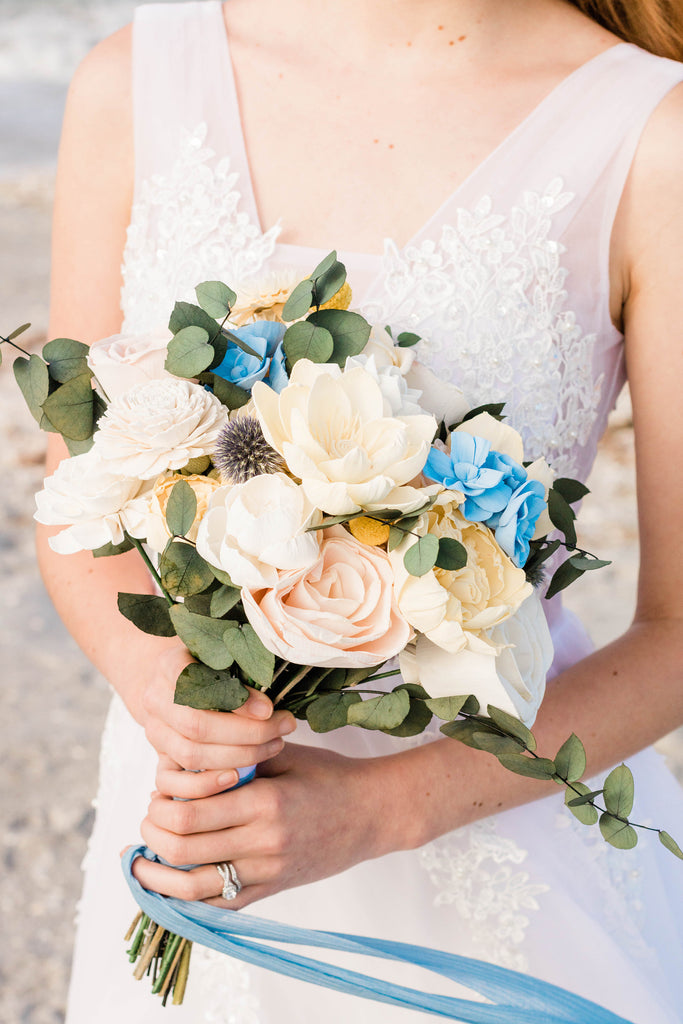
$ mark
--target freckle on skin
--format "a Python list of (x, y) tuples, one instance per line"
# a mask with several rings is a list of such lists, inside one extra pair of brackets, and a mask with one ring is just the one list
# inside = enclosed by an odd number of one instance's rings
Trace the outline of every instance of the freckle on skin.
[(466, 35), (463, 35), (458, 38), (458, 41), (463, 41), (466, 39)]
[(393, 149), (394, 149), (394, 144), (389, 144), (388, 148)]
[(617, 670), (613, 670), (612, 674), (614, 677), (618, 676), (618, 672)]

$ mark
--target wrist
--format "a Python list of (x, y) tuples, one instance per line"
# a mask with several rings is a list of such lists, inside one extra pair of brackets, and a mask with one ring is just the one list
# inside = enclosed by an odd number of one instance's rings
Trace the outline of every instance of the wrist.
[(366, 826), (368, 839), (373, 857), (417, 848), (427, 841), (427, 826), (424, 814), (424, 803), (419, 794), (425, 789), (420, 783), (419, 766), (413, 765), (413, 759), (408, 756), (414, 751), (403, 751), (396, 754), (364, 759), (360, 773), (360, 782), (368, 808)]

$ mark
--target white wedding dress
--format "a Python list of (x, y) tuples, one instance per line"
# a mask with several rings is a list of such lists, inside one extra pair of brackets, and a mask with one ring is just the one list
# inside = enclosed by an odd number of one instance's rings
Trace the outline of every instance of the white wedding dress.
[[(660, 99), (683, 78), (683, 67), (622, 43), (585, 64), (563, 81), (476, 170), (402, 250), (387, 240), (383, 256), (343, 253), (357, 305), (371, 321), (420, 332), (419, 358), (443, 376), (460, 384), (473, 405), (503, 399), (532, 456), (546, 455), (559, 474), (586, 479), (609, 411), (624, 380), (623, 339), (611, 322), (608, 306), (608, 253), (612, 221), (642, 128)], [(647, 833), (633, 852), (615, 851), (566, 812), (559, 794), (453, 832), (418, 850), (370, 861), (328, 880), (285, 892), (251, 908), (256, 915), (310, 927), (373, 935), (437, 947), (525, 971), (581, 994), (638, 1024), (675, 1024), (683, 1019), (683, 867)], [(220, 3), (154, 4), (138, 9), (133, 35), (137, 187), (125, 254), (124, 331), (141, 332), (165, 322), (176, 298), (192, 299), (197, 282), (217, 278), (234, 285), (282, 266), (295, 266), (305, 276), (325, 252), (278, 243), (278, 224), (264, 231), (258, 222)], [(97, 821), (89, 850), (67, 1024), (149, 1024), (164, 1020), (201, 1024), (408, 1023), (408, 1012), (297, 983), (196, 948), (185, 1006), (163, 1009), (146, 982), (133, 981), (122, 938), (135, 909), (119, 868), (119, 850), (136, 839), (154, 781), (155, 756), (118, 698), (114, 698), (104, 737)], [(683, 792), (651, 749), (629, 760), (637, 782), (635, 819), (683, 833)], [(294, 740), (363, 756), (401, 750), (407, 741), (350, 728), (320, 738), (301, 725)], [(591, 650), (584, 628), (553, 599), (547, 609), (556, 650), (555, 674)], [(454, 987), (399, 968), (395, 980), (456, 994)], [(374, 974), (377, 962), (350, 965)]]

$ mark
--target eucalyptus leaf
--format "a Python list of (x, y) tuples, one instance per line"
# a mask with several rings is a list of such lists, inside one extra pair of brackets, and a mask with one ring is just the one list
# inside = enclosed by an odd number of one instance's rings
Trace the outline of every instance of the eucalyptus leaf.
[(326, 273), (338, 262), (337, 255), (337, 251), (333, 250), (316, 266), (310, 276), (310, 280), (315, 280)]
[[(579, 807), (593, 802), (602, 795), (603, 789), (592, 791), (584, 784), (576, 782), (568, 789), (567, 806), (574, 807)], [(576, 790), (581, 790), (580, 795), (576, 796), (570, 795)]]
[(194, 289), (200, 307), (214, 319), (222, 319), (228, 316), (237, 299), (235, 292), (221, 281), (208, 281), (200, 284)]
[(560, 493), (567, 503), (575, 503), (590, 493), (589, 488), (579, 481), (572, 478), (559, 478), (554, 480), (552, 486), (554, 490)]
[(481, 405), (474, 408), (465, 415), (461, 421), (463, 423), (474, 418), (481, 413), (486, 412), (494, 418), (499, 420), (503, 418), (502, 414), (506, 403), (502, 402), (500, 403), (490, 403)]
[(241, 596), (241, 592), (239, 588), (223, 585), (211, 595), (210, 611), (213, 618), (220, 619), (227, 615), (240, 600)]
[(286, 322), (290, 322), (306, 316), (313, 303), (313, 281), (310, 279), (306, 279), (298, 284), (292, 291), (284, 305), (282, 312), (282, 319)]
[(87, 359), (89, 348), (83, 343), (68, 338), (57, 338), (46, 344), (43, 349), (42, 354), (49, 366), (49, 373), (51, 378), (59, 383), (64, 383), (83, 374), (87, 374), (92, 378), (92, 372), (88, 366)]
[(249, 402), (251, 396), (249, 391), (217, 375), (211, 375), (213, 379), (212, 384), (212, 389), (216, 397), (231, 411), (241, 408)]
[(480, 704), (477, 698), (473, 695), (468, 695), (466, 700), (461, 710), (463, 714), (476, 715), (480, 712)]
[(314, 300), (319, 307), (332, 299), (343, 286), (346, 280), (347, 275), (345, 266), (340, 261), (335, 261), (325, 272), (315, 278)]
[(210, 365), (214, 358), (214, 351), (209, 342), (209, 334), (204, 328), (196, 326), (187, 326), (178, 331), (168, 344), (165, 369), (169, 372), (181, 378), (195, 378)]
[(31, 322), (23, 324), (10, 333), (7, 339), (8, 341), (12, 341), (18, 337), (31, 327)]
[(451, 571), (457, 571), (465, 567), (467, 563), (467, 550), (460, 542), (453, 538), (443, 537), (438, 540), (438, 552), (435, 564), (440, 569)]
[(283, 346), (289, 365), (293, 366), (299, 359), (308, 359), (316, 363), (324, 363), (330, 360), (334, 347), (333, 337), (328, 331), (306, 320), (297, 322), (288, 327), (283, 340)]
[(576, 517), (574, 512), (570, 505), (560, 493), (560, 492), (551, 488), (548, 494), (548, 513), (552, 523), (564, 536), (566, 543), (571, 547), (576, 547), (576, 534), (574, 522)]
[(487, 710), (488, 714), (497, 727), (503, 731), (508, 735), (518, 739), (528, 750), (532, 752), (536, 750), (536, 741), (534, 735), (519, 719), (508, 713), (492, 705), (488, 705)]
[(159, 571), (164, 589), (174, 596), (189, 597), (200, 593), (212, 584), (215, 575), (214, 571), (197, 552), (194, 545), (180, 541), (170, 541), (160, 558)]
[(170, 616), (170, 608), (165, 598), (153, 595), (119, 592), (117, 600), (119, 611), (140, 630), (152, 635), (164, 637), (171, 637), (177, 634)]
[(345, 680), (347, 686), (357, 686), (374, 673), (376, 666), (375, 667), (363, 668), (350, 668), (346, 670)]
[(94, 429), (94, 404), (95, 394), (92, 388), (90, 371), (73, 378), (61, 385), (46, 398), (42, 405), (44, 415), (54, 428), (66, 438), (78, 441), (83, 441), (91, 437)]
[(176, 302), (169, 321), (169, 329), (174, 335), (190, 326), (203, 328), (207, 333), (209, 338), (213, 339), (219, 330), (215, 319), (210, 316), (199, 306), (186, 302)]
[(397, 338), (398, 347), (405, 348), (411, 347), (417, 344), (421, 339), (420, 335), (418, 335), (412, 332), (401, 332)]
[(362, 698), (358, 692), (341, 691), (322, 695), (309, 704), (306, 709), (306, 717), (311, 728), (314, 732), (321, 733), (329, 732), (347, 725), (348, 712), (351, 707), (361, 702)]
[(634, 848), (637, 844), (638, 840), (637, 834), (634, 828), (628, 823), (623, 821), (609, 813), (606, 812), (600, 815), (599, 827), (604, 839), (611, 845), (617, 849), (626, 850)]
[(467, 720), (448, 721), (440, 727), (440, 731), (445, 735), (475, 749), (482, 749), (480, 743), (480, 739), (482, 735), (487, 734), (494, 736), (498, 735), (497, 730), (487, 727), (482, 722)]
[(217, 670), (223, 670), (231, 666), (234, 660), (227, 646), (223, 641), (226, 625), (224, 621), (191, 612), (182, 604), (174, 604), (170, 610), (170, 617), (178, 635), (194, 657), (211, 668)]
[(613, 769), (606, 778), (604, 784), (604, 800), (607, 811), (612, 815), (622, 818), (627, 818), (633, 808), (634, 794), (634, 782), (632, 773), (626, 765), (622, 764)]
[(580, 779), (586, 769), (586, 755), (584, 747), (580, 739), (573, 732), (568, 739), (563, 743), (554, 759), (556, 764), (557, 774), (565, 781), (573, 783)]
[(587, 803), (580, 804), (575, 802), (575, 795), (574, 790), (578, 790), (582, 793), (584, 797), (592, 797), (588, 786), (579, 782), (575, 782), (572, 789), (567, 789), (565, 795), (565, 804), (571, 812), (582, 824), (589, 825), (593, 825), (597, 823), (599, 816), (598, 812), (596, 808)]
[(575, 568), (585, 571), (589, 571), (605, 567), (611, 564), (611, 560), (602, 560), (598, 558), (588, 556), (574, 555), (569, 560), (570, 564)]
[(369, 338), (371, 329), (370, 324), (359, 314), (348, 310), (322, 309), (309, 315), (307, 321), (327, 330), (332, 336), (334, 342), (334, 346), (330, 361), (334, 361), (343, 368), (348, 357), (358, 355), (364, 348)]
[(428, 707), (436, 717), (444, 721), (452, 721), (458, 716), (468, 698), (465, 694), (464, 696), (454, 696), (435, 698), (429, 698), (426, 702)]
[(228, 573), (210, 564), (209, 568), (215, 579), (221, 583), (229, 587), (235, 587)]
[(389, 735), (401, 737), (408, 737), (421, 734), (429, 724), (432, 718), (432, 713), (424, 700), (418, 699), (411, 699), (408, 713), (401, 723), (393, 729), (385, 730)]
[(404, 536), (404, 531), (397, 527), (391, 525), (387, 545), (387, 551), (390, 552), (394, 550), (403, 540)]
[[(233, 627), (224, 632), (223, 640), (235, 661), (246, 676), (262, 687), (267, 687), (272, 683), (275, 666), (275, 655), (266, 648), (251, 625), (247, 623), (237, 627)], [(222, 624), (225, 630), (225, 620), (219, 620)]]
[(184, 480), (178, 480), (172, 489), (168, 499), (165, 516), (168, 529), (172, 536), (186, 536), (193, 526), (197, 512), (197, 501), (195, 493), (190, 485)]
[(403, 561), (405, 568), (410, 575), (417, 577), (423, 576), (435, 566), (439, 552), (439, 539), (430, 533), (418, 539), (416, 543), (410, 546), (404, 556)]
[(577, 568), (571, 564), (571, 560), (568, 559), (560, 565), (554, 574), (545, 596), (547, 600), (551, 598), (583, 575), (583, 570)]
[(27, 357), (18, 357), (13, 364), (14, 375), (27, 405), (35, 420), (40, 424), (43, 417), (42, 406), (49, 394), (50, 380), (48, 368), (43, 359), (34, 353)]
[(127, 536), (120, 544), (116, 545), (109, 543), (104, 545), (99, 548), (92, 551), (92, 555), (97, 558), (102, 557), (110, 557), (125, 553), (133, 549), (135, 546)]
[(508, 735), (505, 736), (491, 732), (474, 731), (473, 738), (477, 744), (478, 749), (491, 753), (497, 756), (506, 755), (518, 755), (523, 748), (523, 746), (520, 741)]
[(197, 475), (203, 475), (209, 468), (211, 464), (210, 456), (199, 456), (189, 460), (187, 464), (179, 471), (184, 474)]
[(367, 729), (384, 731), (396, 729), (404, 721), (410, 709), (410, 698), (406, 690), (397, 690), (391, 693), (369, 699), (353, 705), (348, 709), (348, 724), (362, 727)]
[(184, 668), (177, 679), (174, 700), (176, 704), (203, 710), (234, 711), (243, 705), (249, 697), (249, 691), (239, 680), (227, 672), (213, 670), (204, 664), (192, 663)]
[(502, 766), (515, 773), (527, 777), (550, 781), (556, 773), (556, 767), (553, 760), (545, 758), (530, 757), (520, 754), (505, 754), (498, 757)]
[(673, 838), (665, 831), (661, 830), (659, 833), (659, 839), (663, 846), (677, 857), (683, 860), (683, 851)]

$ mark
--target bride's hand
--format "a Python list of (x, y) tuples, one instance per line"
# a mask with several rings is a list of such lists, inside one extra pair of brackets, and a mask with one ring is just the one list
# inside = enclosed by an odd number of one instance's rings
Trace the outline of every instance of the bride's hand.
[(231, 713), (198, 710), (173, 703), (176, 680), (183, 668), (193, 660), (185, 647), (177, 646), (167, 651), (156, 660), (154, 670), (146, 685), (142, 700), (146, 738), (159, 754), (166, 754), (181, 768), (192, 770), (221, 770), (226, 777), (220, 788), (224, 789), (237, 781), (236, 769), (262, 762), (280, 753), (284, 745), (283, 737), (296, 729), (296, 720), (289, 712), (281, 711), (274, 712), (272, 703), (265, 694), (252, 690), (246, 703), (236, 711)]
[[(221, 793), (220, 772), (210, 772), (188, 778), (167, 759), (161, 759), (157, 782), (160, 791), (154, 794), (141, 833), (148, 846), (171, 865), (203, 864), (187, 872), (137, 858), (132, 872), (144, 887), (180, 899), (203, 900), (236, 910), (279, 891), (333, 875), (361, 861), (386, 852), (387, 832), (379, 768), (382, 758), (366, 759), (349, 758), (324, 750), (289, 743), (278, 757), (259, 767), (259, 776), (251, 783), (235, 790)], [(230, 903), (220, 898), (223, 884), (215, 863), (231, 861), (244, 888)], [(183, 803), (171, 797), (191, 795), (195, 798)]]

